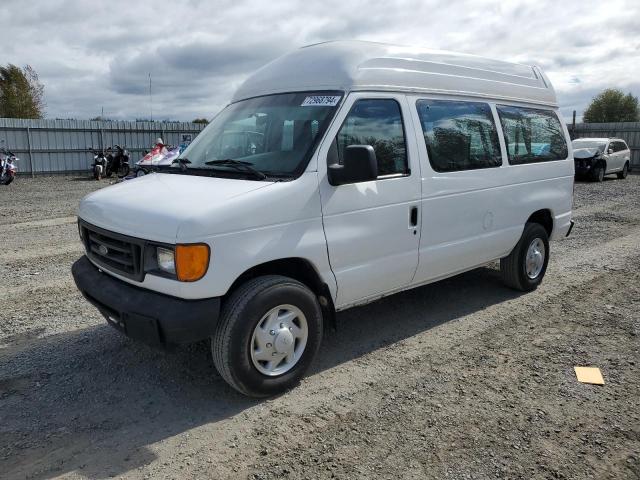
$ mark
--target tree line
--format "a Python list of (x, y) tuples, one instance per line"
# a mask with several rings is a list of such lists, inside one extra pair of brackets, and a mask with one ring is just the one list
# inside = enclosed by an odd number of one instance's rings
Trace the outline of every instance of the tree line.
[(44, 93), (44, 86), (39, 80), (38, 74), (30, 65), (20, 68), (13, 64), (9, 64), (5, 66), (0, 66), (0, 117), (13, 118), (39, 119), (44, 117), (45, 110)]

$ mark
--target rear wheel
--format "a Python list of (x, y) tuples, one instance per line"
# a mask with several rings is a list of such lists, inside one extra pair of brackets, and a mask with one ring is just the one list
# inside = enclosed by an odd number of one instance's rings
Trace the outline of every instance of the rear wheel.
[(543, 226), (537, 223), (527, 223), (518, 243), (509, 255), (500, 260), (500, 268), (503, 281), (507, 286), (520, 291), (532, 291), (541, 283), (547, 268), (549, 256), (549, 244), (547, 232)]
[(322, 313), (315, 294), (303, 284), (288, 277), (269, 275), (250, 280), (233, 293), (225, 303), (216, 331), (212, 339), (212, 353), (215, 366), (226, 382), (243, 394), (254, 397), (267, 397), (283, 392), (297, 384), (303, 376), (316, 354), (322, 338)]
[(627, 177), (628, 173), (629, 166), (628, 162), (623, 166), (623, 170), (622, 171), (617, 173), (618, 180), (619, 179), (624, 179)]

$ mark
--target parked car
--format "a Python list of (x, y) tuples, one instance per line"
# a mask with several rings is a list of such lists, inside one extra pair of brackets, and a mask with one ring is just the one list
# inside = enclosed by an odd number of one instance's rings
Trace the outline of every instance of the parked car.
[(630, 167), (631, 152), (628, 146), (624, 140), (616, 138), (579, 138), (572, 141), (575, 169), (576, 178), (587, 178), (598, 182), (602, 182), (605, 175), (616, 173), (618, 178), (622, 179), (626, 178)]
[(567, 131), (551, 83), (540, 68), (471, 56), (363, 42), (331, 42), (295, 50), (260, 69), (241, 86), (229, 104), (171, 165), (157, 168), (158, 173), (103, 189), (84, 197), (79, 208), (79, 231), (86, 253), (71, 268), (78, 288), (115, 328), (136, 339), (160, 346), (210, 339), (215, 366), (230, 385), (246, 395), (261, 397), (283, 392), (300, 380), (318, 352), (325, 327), (334, 324), (336, 312), (464, 272), (499, 259), (502, 277), (508, 287), (531, 292), (541, 283), (548, 265), (551, 239), (560, 239), (571, 233), (574, 165)]

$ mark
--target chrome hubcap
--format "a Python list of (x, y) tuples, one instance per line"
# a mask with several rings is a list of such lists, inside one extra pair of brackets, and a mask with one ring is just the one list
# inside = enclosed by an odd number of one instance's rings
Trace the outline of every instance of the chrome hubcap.
[(525, 260), (525, 269), (528, 277), (533, 280), (539, 275), (543, 268), (546, 254), (544, 242), (539, 238), (535, 238), (530, 244), (528, 248)]
[(251, 341), (251, 359), (253, 364), (260, 373), (269, 376), (276, 376), (284, 374), (296, 365), (300, 359), (305, 349), (308, 337), (308, 327), (306, 318), (300, 309), (292, 305), (281, 305), (272, 309), (263, 316), (254, 329)]

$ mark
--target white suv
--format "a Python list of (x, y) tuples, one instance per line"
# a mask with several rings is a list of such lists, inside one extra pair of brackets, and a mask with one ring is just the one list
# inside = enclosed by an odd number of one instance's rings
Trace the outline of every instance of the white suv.
[(572, 141), (576, 177), (581, 178), (589, 178), (594, 181), (602, 182), (605, 175), (616, 173), (618, 178), (622, 179), (626, 178), (630, 167), (630, 161), (631, 153), (629, 148), (624, 140), (617, 138), (579, 138)]
[(260, 69), (239, 88), (231, 102), (175, 161), (153, 174), (108, 187), (87, 196), (79, 206), (79, 229), (86, 253), (71, 269), (78, 287), (115, 328), (136, 339), (163, 346), (210, 339), (214, 362), (222, 377), (237, 390), (256, 397), (277, 394), (297, 383), (317, 353), (325, 327), (334, 323), (335, 312), (464, 272), (498, 259), (505, 284), (515, 289), (532, 292), (543, 280), (549, 259), (549, 240), (564, 238), (571, 230), (574, 167), (569, 137), (548, 78), (539, 68), (470, 56), (362, 42), (337, 42), (301, 48)]

